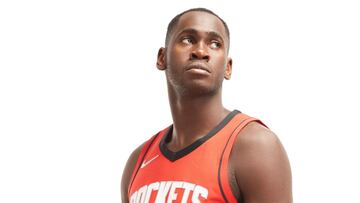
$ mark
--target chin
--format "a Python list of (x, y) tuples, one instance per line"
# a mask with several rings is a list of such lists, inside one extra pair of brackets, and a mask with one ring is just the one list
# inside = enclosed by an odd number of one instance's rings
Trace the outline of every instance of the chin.
[(208, 78), (207, 79), (203, 78), (195, 78), (189, 79), (183, 78), (180, 80), (172, 80), (168, 78), (167, 82), (168, 84), (168, 89), (172, 92), (180, 96), (189, 96), (193, 97), (202, 96), (212, 96), (217, 94), (220, 90), (222, 85), (222, 81), (218, 80), (220, 81), (215, 82), (215, 81)]
[(187, 84), (185, 85), (181, 88), (182, 90), (183, 95), (200, 96), (211, 96), (216, 94), (219, 90), (216, 86), (207, 84), (202, 81), (194, 81), (190, 83), (192, 84)]

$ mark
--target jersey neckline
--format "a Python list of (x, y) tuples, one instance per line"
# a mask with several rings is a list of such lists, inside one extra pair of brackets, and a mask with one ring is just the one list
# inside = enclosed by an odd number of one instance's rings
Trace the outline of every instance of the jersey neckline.
[(234, 110), (228, 114), (222, 121), (209, 132), (204, 136), (200, 138), (188, 146), (176, 152), (174, 152), (168, 149), (166, 145), (169, 142), (172, 135), (173, 129), (173, 125), (169, 126), (165, 134), (161, 139), (160, 144), (159, 143), (160, 150), (165, 157), (172, 162), (173, 162), (187, 155), (200, 146), (206, 141), (212, 137), (224, 127), (236, 114), (241, 113), (241, 112), (237, 110)]

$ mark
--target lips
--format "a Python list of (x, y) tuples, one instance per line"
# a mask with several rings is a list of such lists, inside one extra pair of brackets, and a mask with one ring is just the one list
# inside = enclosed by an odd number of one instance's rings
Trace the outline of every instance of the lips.
[(192, 70), (193, 69), (197, 69), (204, 70), (209, 73), (211, 73), (210, 69), (203, 63), (199, 62), (193, 62), (186, 66), (186, 71)]

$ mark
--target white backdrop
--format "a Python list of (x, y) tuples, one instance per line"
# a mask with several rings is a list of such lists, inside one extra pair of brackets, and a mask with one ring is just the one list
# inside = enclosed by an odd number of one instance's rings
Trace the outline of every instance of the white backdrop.
[(101, 1), (70, 0), (56, 1), (14, 1), (0, 2), (0, 203), (22, 202), (53, 203), (102, 202), (120, 203), (120, 179), (127, 157), (137, 146), (161, 129), (171, 124), (164, 73), (157, 70), (155, 65), (158, 48), (163, 45), (167, 23), (179, 12), (192, 7), (206, 7), (218, 13), (229, 24), (231, 36), (230, 54), (234, 62), (232, 79), (224, 84), (224, 104), (231, 109), (238, 109), (262, 120), (279, 136), (287, 151), (292, 165), (294, 202), (302, 203), (337, 202), (360, 202), (359, 191), (360, 174), (359, 155), (359, 116), (360, 21), (359, 6), (356, 1), (327, 1), (323, 0), (283, 1), (242, 1), (238, 2), (216, 1), (130, 1), (126, 2), (105, 0)]

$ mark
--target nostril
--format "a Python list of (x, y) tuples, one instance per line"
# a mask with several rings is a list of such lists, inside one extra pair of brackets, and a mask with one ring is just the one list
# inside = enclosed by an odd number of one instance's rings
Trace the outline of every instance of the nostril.
[(198, 59), (199, 58), (195, 53), (191, 53), (191, 59)]

